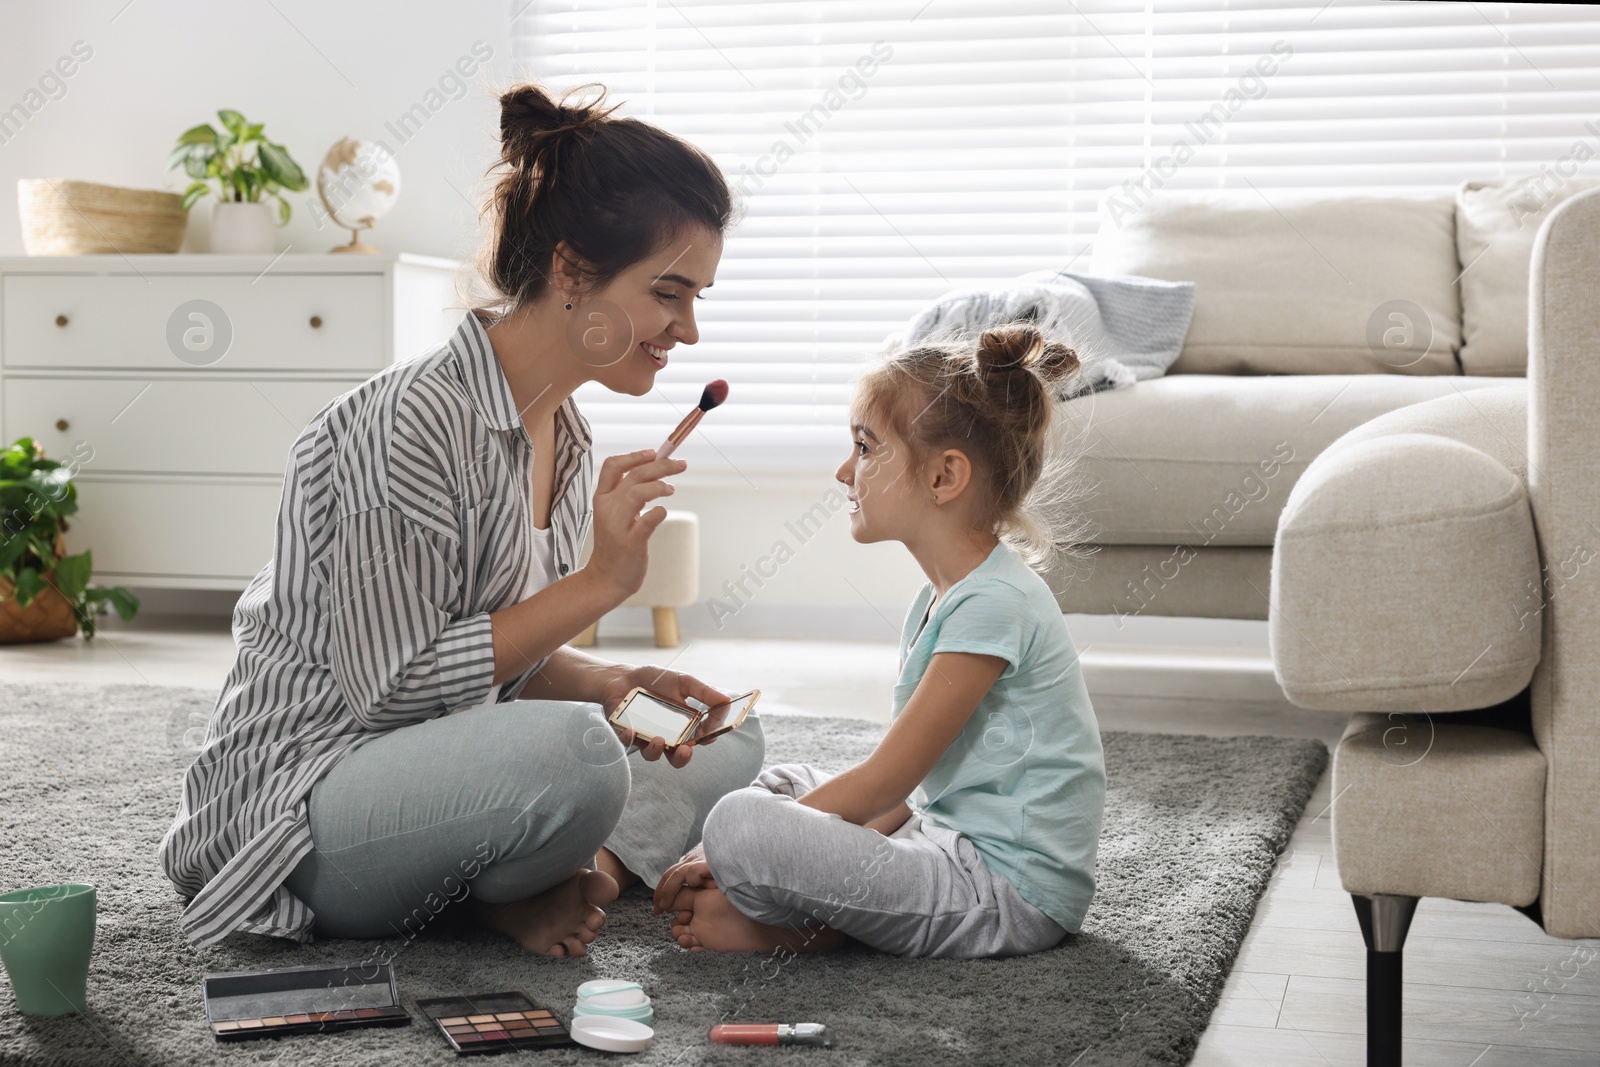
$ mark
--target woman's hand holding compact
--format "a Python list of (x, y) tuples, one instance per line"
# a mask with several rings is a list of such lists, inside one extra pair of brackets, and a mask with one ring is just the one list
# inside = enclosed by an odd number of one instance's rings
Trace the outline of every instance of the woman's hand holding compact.
[[(721, 704), (730, 698), (699, 679), (683, 673), (648, 665), (625, 667), (619, 671), (602, 686), (601, 701), (607, 720), (634, 687), (643, 687), (655, 693), (681, 703), (691, 697), (707, 705)], [(681, 768), (689, 762), (694, 748), (693, 742), (669, 747), (658, 737), (639, 747), (640, 754), (647, 760), (653, 761), (665, 754), (672, 767)], [(632, 746), (635, 742), (634, 732), (627, 727), (611, 723), (624, 745)], [(707, 744), (715, 743), (713, 738), (703, 742)]]

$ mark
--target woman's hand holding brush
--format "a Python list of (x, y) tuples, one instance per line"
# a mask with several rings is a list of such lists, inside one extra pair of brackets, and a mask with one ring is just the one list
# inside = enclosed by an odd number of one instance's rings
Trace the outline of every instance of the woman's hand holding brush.
[(686, 469), (687, 461), (658, 457), (651, 449), (606, 458), (596, 478), (593, 525), (594, 548), (585, 569), (613, 590), (618, 605), (643, 586), (648, 560), (648, 538), (666, 517), (666, 507), (658, 505), (640, 514), (640, 509), (653, 499), (671, 494), (675, 487), (661, 479)]
[[(593, 503), (593, 553), (583, 566), (533, 596), (492, 613), (495, 673), (494, 682), (501, 683), (544, 659), (641, 588), (646, 573), (648, 537), (666, 516), (666, 509), (658, 506), (640, 516), (640, 508), (674, 490), (662, 477), (683, 470), (686, 465), (679, 460), (653, 458), (653, 449), (606, 458), (600, 468)], [(549, 665), (535, 674), (523, 687), (522, 698), (566, 699), (573, 687), (591, 688), (593, 679), (578, 679), (569, 663)], [(530, 613), (527, 605), (542, 600)]]
[(687, 462), (669, 456), (707, 413), (727, 399), (728, 382), (718, 378), (705, 386), (698, 405), (679, 424), (661, 448), (606, 458), (597, 477), (593, 521), (594, 549), (586, 568), (613, 587), (619, 603), (641, 588), (646, 574), (649, 536), (666, 517), (666, 508), (659, 505), (640, 515), (640, 509), (650, 500), (673, 493), (675, 487), (660, 479), (686, 469)]
[[(667, 516), (667, 508), (658, 505), (640, 514), (649, 501), (672, 494), (674, 487), (663, 478), (685, 470), (687, 463), (651, 449), (605, 458), (596, 477), (592, 517), (593, 551), (584, 566), (555, 585), (565, 587), (566, 597), (556, 602), (565, 613), (557, 625), (573, 635), (628, 599), (642, 587), (648, 568), (648, 539)], [(525, 651), (526, 645), (547, 639), (547, 627), (529, 627), (520, 603), (495, 614), (506, 617), (495, 629), (496, 683), (537, 660), (541, 650)], [(705, 387), (698, 407), (685, 418), (668, 438), (665, 453), (676, 447), (704, 415), (727, 397), (728, 384), (720, 378)], [(721, 695), (697, 682), (681, 687), (679, 695), (714, 705)], [(675, 767), (688, 761), (693, 745), (683, 745), (667, 755)], [(658, 759), (665, 750), (664, 744), (654, 740), (643, 750), (646, 759)], [(548, 597), (553, 590), (546, 590), (529, 599)], [(551, 620), (547, 612), (540, 612), (546, 624)], [(535, 684), (532, 680), (524, 686), (524, 693)]]

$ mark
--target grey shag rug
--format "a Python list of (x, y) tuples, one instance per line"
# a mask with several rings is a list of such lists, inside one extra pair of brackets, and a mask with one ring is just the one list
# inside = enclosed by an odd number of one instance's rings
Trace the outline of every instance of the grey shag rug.
[[(667, 938), (667, 918), (650, 915), (648, 896), (635, 889), (618, 901), (586, 960), (531, 957), (505, 939), (443, 917), (411, 942), (325, 941), (306, 946), (243, 934), (196, 953), (178, 931), (180, 901), (158, 868), (155, 850), (174, 813), (181, 774), (216, 695), (200, 689), (61, 684), (0, 685), (0, 890), (76, 880), (98, 886), (99, 914), (87, 1013), (50, 1020), (21, 1016), (7, 984), (0, 992), (0, 1063), (123, 1066), (243, 1063), (296, 1065), (445, 1064), (457, 1059), (412, 1005), (420, 997), (520, 988), (568, 1021), (578, 983), (598, 976), (641, 981), (657, 1007), (655, 1044), (634, 1062), (666, 1065), (804, 1062), (829, 1065), (1032, 1064), (1185, 1064), (1194, 1052), (1272, 869), (1328, 759), (1321, 742), (1261, 737), (1216, 738), (1110, 732), (1104, 736), (1109, 787), (1096, 894), (1083, 930), (1052, 950), (1021, 958), (971, 961), (908, 961), (861, 949), (794, 958), (686, 954)], [(205, 1027), (199, 977), (207, 971), (363, 961), (391, 953), (403, 1002), (415, 1017), (410, 1026), (220, 1044)], [(868, 752), (881, 730), (857, 720), (765, 716), (769, 762), (804, 760), (839, 770)], [(824, 1021), (835, 1033), (834, 1049), (739, 1049), (710, 1045), (705, 1030), (723, 1021)], [(551, 1064), (594, 1063), (610, 1055), (574, 1047), (525, 1054)]]

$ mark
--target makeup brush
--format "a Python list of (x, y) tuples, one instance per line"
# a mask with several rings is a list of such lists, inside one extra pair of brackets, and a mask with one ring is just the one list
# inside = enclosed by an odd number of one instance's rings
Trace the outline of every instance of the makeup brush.
[(656, 453), (656, 459), (667, 458), (702, 419), (705, 413), (720, 405), (726, 400), (729, 387), (727, 381), (719, 378), (708, 383), (703, 390), (698, 406), (686, 415)]

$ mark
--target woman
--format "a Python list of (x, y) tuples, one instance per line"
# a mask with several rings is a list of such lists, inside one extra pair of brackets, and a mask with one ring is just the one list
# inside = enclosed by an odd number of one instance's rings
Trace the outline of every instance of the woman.
[[(651, 884), (697, 839), (710, 806), (759, 772), (764, 747), (758, 720), (705, 746), (635, 748), (604, 719), (633, 686), (712, 704), (728, 696), (681, 672), (604, 662), (564, 644), (642, 586), (649, 538), (666, 509), (641, 507), (674, 491), (665, 478), (687, 464), (646, 451), (607, 458), (593, 478), (589, 429), (571, 395), (586, 380), (632, 396), (647, 393), (673, 345), (698, 341), (691, 300), (712, 282), (733, 210), (723, 175), (704, 152), (642, 121), (610, 118), (611, 108), (560, 105), (539, 87), (525, 84), (501, 95), (502, 169), (488, 205), (493, 225), (481, 274), (496, 293), (470, 310), (446, 345), (385, 370), (318, 411), (292, 447), (271, 559), (241, 596), (233, 618), (238, 652), (159, 854), (168, 876), (188, 900), (182, 926), (197, 947), (241, 931), (299, 939), (411, 935), (449, 902), (472, 898), (476, 918), (537, 953), (581, 957), (604, 920), (603, 906), (639, 878)], [(576, 557), (592, 522), (593, 556), (581, 569)]]

